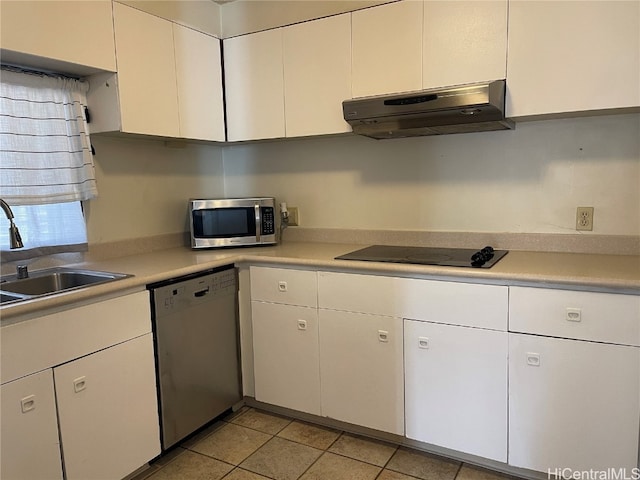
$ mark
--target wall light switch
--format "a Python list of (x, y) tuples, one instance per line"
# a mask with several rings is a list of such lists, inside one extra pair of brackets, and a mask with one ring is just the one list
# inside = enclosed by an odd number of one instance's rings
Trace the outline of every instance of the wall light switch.
[(290, 207), (288, 208), (289, 216), (289, 226), (299, 226), (299, 212), (297, 207)]

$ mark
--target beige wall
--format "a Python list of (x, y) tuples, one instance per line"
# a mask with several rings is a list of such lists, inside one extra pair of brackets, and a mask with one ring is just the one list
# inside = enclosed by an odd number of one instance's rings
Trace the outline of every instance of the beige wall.
[(227, 196), (272, 195), (300, 209), (301, 225), (306, 227), (446, 231), (575, 233), (575, 211), (577, 206), (595, 206), (593, 234), (640, 235), (640, 114), (518, 123), (516, 130), (381, 141), (352, 136), (235, 145), (224, 149), (225, 191)]
[(85, 202), (89, 243), (92, 244), (187, 231), (187, 200), (191, 197), (223, 197), (223, 168), (221, 148), (213, 145), (197, 144), (183, 144), (186, 148), (167, 148), (162, 140), (152, 140), (110, 137), (94, 135), (91, 139), (96, 151), (95, 161), (99, 195), (97, 199)]
[(353, 136), (302, 139), (228, 146), (186, 144), (184, 148), (168, 148), (163, 141), (94, 135), (96, 172), (100, 197), (87, 203), (87, 225), (90, 244), (187, 231), (186, 201), (190, 197), (270, 195), (299, 208), (302, 227), (448, 231), (573, 233), (576, 206), (595, 206), (595, 234), (640, 235), (640, 114), (519, 123), (515, 131), (495, 132), (379, 141)]

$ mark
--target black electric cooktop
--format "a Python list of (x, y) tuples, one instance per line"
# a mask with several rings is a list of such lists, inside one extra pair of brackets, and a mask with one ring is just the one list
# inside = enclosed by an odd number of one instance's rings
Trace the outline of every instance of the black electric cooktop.
[(480, 250), (456, 248), (412, 247), (400, 246), (374, 245), (336, 257), (337, 260), (350, 260), (429, 265), (486, 268), (490, 268), (509, 252), (506, 250), (494, 250), (490, 245)]

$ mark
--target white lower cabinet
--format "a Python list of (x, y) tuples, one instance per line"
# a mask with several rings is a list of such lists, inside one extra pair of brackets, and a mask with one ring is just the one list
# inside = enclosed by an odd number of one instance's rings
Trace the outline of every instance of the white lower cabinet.
[(415, 440), (502, 462), (507, 461), (507, 332), (404, 319), (404, 333), (406, 436)]
[(398, 318), (386, 316), (319, 309), (320, 351), (320, 367), (322, 415), (328, 417), (353, 424), (400, 435), (404, 435), (404, 413), (402, 335), (402, 321)]
[(0, 386), (1, 424), (0, 430), (2, 450), (0, 461), (0, 478), (8, 480), (24, 479), (35, 480), (63, 479), (60, 450), (52, 369), (47, 369)]
[(546, 473), (566, 468), (573, 471), (617, 469), (626, 468), (629, 473), (638, 463), (640, 368), (640, 349), (634, 347), (521, 334), (509, 334), (509, 341), (509, 464)]
[(149, 295), (147, 290), (10, 323), (0, 330), (0, 353), (3, 383), (1, 387), (1, 418), (0, 471), (2, 480), (61, 479), (63, 471), (65, 480), (108, 479), (124, 478), (160, 454), (159, 423), (153, 343), (152, 339)]
[(455, 282), (348, 273), (251, 267), (252, 316), (256, 399), (265, 402), (396, 435), (457, 452), (559, 477), (577, 471), (623, 468), (632, 473), (638, 464), (640, 415), (640, 296)]
[(256, 400), (320, 416), (320, 389), (317, 308), (252, 301), (255, 395)]
[(66, 479), (116, 479), (125, 477), (158, 454), (159, 442), (159, 430), (152, 334), (150, 333), (55, 368), (54, 373)]
[(629, 295), (522, 287), (510, 287), (509, 376), (509, 465), (553, 474), (559, 469), (602, 471), (609, 468), (627, 468), (627, 472), (638, 465), (638, 450), (640, 421), (640, 296)]

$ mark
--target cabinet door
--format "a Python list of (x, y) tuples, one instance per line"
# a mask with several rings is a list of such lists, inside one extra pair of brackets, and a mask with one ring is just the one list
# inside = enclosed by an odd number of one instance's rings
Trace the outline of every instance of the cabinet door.
[(313, 414), (320, 415), (320, 388), (318, 342), (318, 329), (317, 310), (313, 308), (275, 304), (253, 301), (252, 307), (255, 389), (256, 400)]
[(227, 132), (229, 141), (237, 141), (285, 137), (283, 68), (282, 45), (282, 29), (275, 29), (224, 40), (224, 67), (227, 116)]
[(422, 41), (423, 3), (419, 1), (406, 0), (399, 2), (356, 11), (352, 15), (352, 69), (353, 97), (357, 97), (420, 90), (422, 86)]
[(62, 470), (52, 371), (48, 369), (43, 371), (5, 384), (0, 387), (0, 398), (2, 425), (1, 430), (0, 477), (7, 479), (16, 479), (43, 480), (62, 479)]
[(511, 117), (633, 107), (640, 105), (640, 16), (640, 1), (593, 1), (585, 2), (563, 1), (511, 1), (509, 12), (509, 37), (508, 44), (509, 58), (507, 74), (507, 116)]
[(351, 131), (349, 124), (343, 120), (342, 101), (351, 98), (351, 30), (350, 13), (303, 23), (283, 28), (284, 60), (284, 85), (286, 136), (292, 137), (347, 132)]
[(515, 466), (543, 472), (557, 468), (602, 471), (613, 466), (629, 471), (637, 466), (640, 407), (640, 348), (509, 333), (509, 464)]
[(424, 1), (423, 87), (430, 88), (506, 78), (507, 36), (507, 0), (491, 0), (487, 1)]
[[(10, 1), (2, 2), (1, 26), (0, 30), (3, 61), (11, 61), (23, 65), (25, 58), (30, 65), (58, 70), (62, 69), (52, 61), (65, 62), (101, 70), (116, 71), (116, 65), (111, 0), (94, 0), (85, 2), (65, 1)], [(39, 56), (43, 58), (36, 60), (28, 57), (15, 57), (16, 53)], [(62, 70), (73, 72), (74, 68), (66, 68), (63, 65)]]
[(406, 436), (412, 439), (503, 462), (507, 461), (507, 333), (474, 328), (405, 320), (404, 327)]
[(140, 467), (160, 453), (159, 427), (152, 334), (147, 334), (55, 368), (54, 375), (66, 476), (67, 480), (94, 478), (114, 479), (124, 477)]
[(404, 413), (402, 335), (402, 321), (398, 318), (319, 309), (320, 335), (320, 374), (322, 389), (322, 415), (327, 417), (362, 426), (400, 435), (404, 435)]
[(174, 137), (179, 137), (179, 116), (176, 83), (176, 72), (172, 26), (170, 22), (116, 2), (114, 2), (114, 20), (121, 120), (121, 128), (124, 132)]
[(220, 40), (177, 24), (173, 24), (180, 127), (180, 136), (184, 138), (217, 141), (224, 141), (225, 137), (222, 86), (222, 70), (220, 51)]

